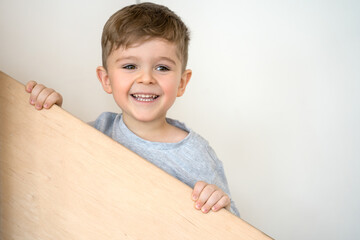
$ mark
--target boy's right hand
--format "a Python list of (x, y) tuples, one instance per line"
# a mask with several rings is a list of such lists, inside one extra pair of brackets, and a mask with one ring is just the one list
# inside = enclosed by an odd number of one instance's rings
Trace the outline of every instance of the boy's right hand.
[(30, 92), (30, 97), (29, 101), (31, 105), (34, 105), (36, 109), (40, 110), (43, 108), (48, 109), (55, 104), (61, 107), (63, 100), (62, 96), (57, 92), (54, 90), (50, 88), (48, 88), (41, 84), (38, 84), (34, 81), (29, 81), (26, 85), (25, 89), (29, 94)]

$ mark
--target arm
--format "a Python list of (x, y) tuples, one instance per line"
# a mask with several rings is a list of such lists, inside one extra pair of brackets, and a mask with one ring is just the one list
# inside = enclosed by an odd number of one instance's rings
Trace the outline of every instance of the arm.
[(30, 95), (29, 101), (31, 105), (34, 105), (37, 110), (41, 110), (43, 108), (48, 109), (55, 104), (61, 107), (63, 100), (62, 96), (57, 92), (54, 90), (50, 88), (48, 88), (41, 84), (37, 84), (35, 81), (31, 81), (26, 84), (25, 90), (26, 90)]

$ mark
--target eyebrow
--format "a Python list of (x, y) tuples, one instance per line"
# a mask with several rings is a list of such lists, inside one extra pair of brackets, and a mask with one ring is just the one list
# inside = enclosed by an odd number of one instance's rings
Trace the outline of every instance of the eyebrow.
[(121, 57), (117, 58), (115, 62), (117, 63), (118, 62), (124, 60), (137, 60), (137, 58), (133, 56), (124, 56), (126, 57)]
[[(121, 57), (117, 58), (115, 62), (117, 63), (117, 62), (125, 60), (138, 60), (138, 58), (134, 56), (123, 56), (125, 57)], [(157, 58), (157, 61), (163, 60), (168, 61), (175, 65), (177, 65), (175, 61), (176, 60), (174, 60), (171, 58), (163, 56), (164, 57), (161, 57)]]
[(176, 64), (176, 63), (173, 59), (166, 57), (159, 57), (159, 60), (163, 60), (168, 61), (174, 64), (175, 66)]

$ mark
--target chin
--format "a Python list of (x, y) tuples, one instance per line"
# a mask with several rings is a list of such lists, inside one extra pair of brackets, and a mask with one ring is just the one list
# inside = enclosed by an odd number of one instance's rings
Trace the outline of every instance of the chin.
[(134, 120), (141, 122), (151, 122), (157, 119), (159, 119), (154, 116), (150, 116), (149, 114), (133, 114), (132, 117)]

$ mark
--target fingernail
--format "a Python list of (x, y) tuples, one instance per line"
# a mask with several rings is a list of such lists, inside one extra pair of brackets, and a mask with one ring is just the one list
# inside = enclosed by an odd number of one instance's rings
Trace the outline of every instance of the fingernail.
[(196, 205), (197, 210), (198, 209), (202, 208), (201, 207), (201, 206), (198, 202)]
[(44, 108), (48, 108), (48, 104), (44, 104)]
[(213, 211), (216, 211), (217, 209), (214, 205), (212, 208)]
[(33, 99), (31, 99), (31, 104), (34, 104), (35, 103)]
[(200, 210), (205, 213), (208, 211), (207, 208), (204, 207)]
[(193, 195), (192, 198), (193, 200), (197, 200), (197, 199), (196, 195)]

